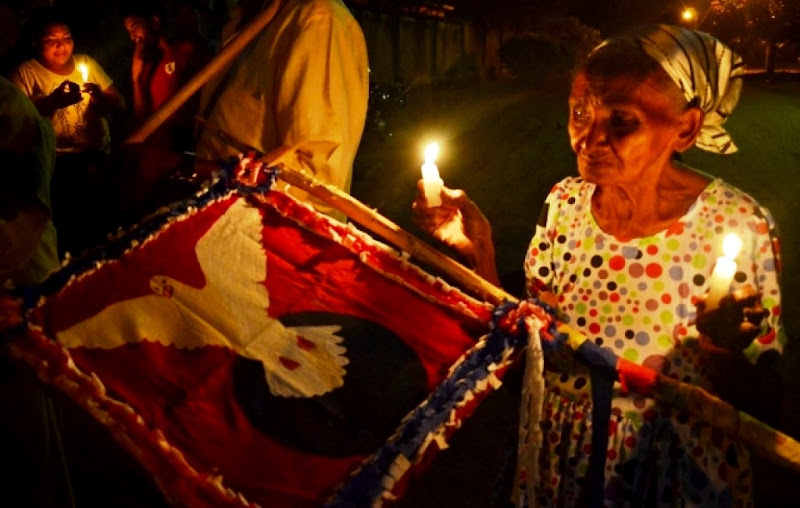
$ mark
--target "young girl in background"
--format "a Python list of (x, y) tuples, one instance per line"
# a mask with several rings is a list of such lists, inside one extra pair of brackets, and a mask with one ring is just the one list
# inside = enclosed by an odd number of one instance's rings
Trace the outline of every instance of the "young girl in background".
[(11, 79), (32, 101), (40, 113), (52, 123), (56, 137), (57, 162), (52, 187), (53, 215), (58, 232), (60, 253), (75, 252), (91, 245), (94, 240), (91, 232), (100, 233), (103, 228), (97, 222), (97, 196), (101, 194), (100, 170), (112, 146), (108, 119), (124, 109), (124, 100), (100, 65), (88, 55), (74, 54), (74, 42), (68, 22), (57, 10), (48, 9), (37, 14), (32, 20), (33, 46), (35, 57), (22, 63), (12, 74)]

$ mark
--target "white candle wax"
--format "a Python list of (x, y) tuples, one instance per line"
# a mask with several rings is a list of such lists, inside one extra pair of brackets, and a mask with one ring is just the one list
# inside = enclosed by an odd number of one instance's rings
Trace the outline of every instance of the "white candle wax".
[(706, 310), (712, 310), (717, 308), (721, 299), (728, 293), (732, 281), (737, 269), (735, 259), (741, 247), (741, 241), (737, 235), (733, 234), (727, 234), (723, 242), (723, 251), (724, 255), (718, 258), (709, 282), (709, 288), (706, 303)]
[(440, 176), (436, 165), (435, 160), (439, 152), (439, 145), (436, 143), (430, 143), (425, 150), (425, 161), (422, 167), (422, 176), (425, 196), (428, 206), (434, 207), (442, 205), (440, 196), (443, 185), (443, 181)]

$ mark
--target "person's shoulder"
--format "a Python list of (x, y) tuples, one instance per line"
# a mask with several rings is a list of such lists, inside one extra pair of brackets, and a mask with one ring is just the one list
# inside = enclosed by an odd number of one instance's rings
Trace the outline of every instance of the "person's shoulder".
[(352, 15), (345, 5), (340, 0), (296, 0), (291, 2), (287, 7), (293, 11), (300, 22), (306, 22), (318, 18), (332, 18), (340, 20), (345, 20), (352, 19)]
[(21, 62), (9, 75), (9, 80), (16, 86), (27, 90), (27, 93), (31, 93), (30, 88), (36, 79), (37, 71), (37, 67), (42, 67), (33, 59)]
[(715, 178), (709, 185), (704, 193), (706, 200), (711, 196), (717, 202), (729, 205), (749, 205), (759, 207), (758, 201), (749, 193), (720, 178)]
[(18, 66), (18, 68), (31, 68), (37, 65), (38, 65), (38, 63), (36, 59), (33, 58), (22, 61)]
[(750, 220), (767, 223), (771, 230), (774, 225), (774, 220), (771, 213), (767, 208), (760, 204), (758, 200), (747, 192), (725, 181), (720, 178), (716, 178), (709, 186), (703, 196), (705, 203), (713, 202), (714, 206), (737, 210)]
[(575, 204), (585, 205), (587, 200), (591, 200), (592, 190), (593, 186), (580, 177), (574, 176), (569, 176), (552, 186), (545, 199), (546, 205), (552, 210), (564, 208), (573, 208)]
[(582, 178), (578, 176), (568, 176), (557, 183), (550, 189), (550, 194), (565, 194), (571, 196), (576, 196), (585, 193), (591, 189), (592, 185), (587, 182)]
[(7, 147), (9, 142), (17, 142), (19, 133), (29, 128), (28, 126), (33, 125), (37, 120), (41, 119), (43, 123), (49, 123), (41, 118), (30, 99), (26, 96), (20, 88), (7, 79), (0, 77), (0, 117), (4, 126), (4, 139), (0, 140), (0, 144), (3, 148)]
[(32, 73), (38, 64), (38, 62), (34, 59), (30, 59), (24, 61), (19, 64), (13, 72), (15, 74), (21, 74)]
[[(0, 76), (0, 111), (3, 117), (9, 111), (23, 111), (25, 107), (25, 103), (28, 99), (18, 86), (4, 77)], [(17, 113), (9, 113), (8, 116), (12, 116)]]

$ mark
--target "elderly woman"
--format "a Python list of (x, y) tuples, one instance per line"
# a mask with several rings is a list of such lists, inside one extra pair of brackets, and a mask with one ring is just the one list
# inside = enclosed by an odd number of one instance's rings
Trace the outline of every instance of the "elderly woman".
[[(721, 180), (682, 165), (674, 156), (694, 146), (724, 155), (737, 149), (721, 125), (737, 102), (742, 84), (742, 60), (711, 35), (661, 24), (625, 37), (606, 41), (592, 51), (575, 76), (569, 100), (569, 136), (580, 174), (557, 183), (548, 195), (524, 263), (528, 292), (556, 306), (561, 319), (622, 358), (713, 391), (712, 376), (723, 366), (753, 363), (781, 351), (784, 340), (779, 327), (780, 301), (777, 248), (771, 215), (751, 197)], [(517, 504), (568, 505), (600, 504), (688, 505), (750, 505), (752, 488), (748, 454), (743, 447), (686, 414), (677, 414), (648, 398), (623, 394), (616, 385), (612, 393), (610, 418), (593, 418), (592, 378), (588, 369), (569, 356), (549, 359), (542, 427), (545, 432), (537, 485), (525, 484), (527, 428), (521, 431)], [(441, 207), (428, 207), (421, 191), (414, 204), (415, 220), (420, 227), (454, 248), (485, 278), (497, 282), (490, 225), (462, 191), (443, 189)], [(706, 294), (715, 259), (722, 254), (721, 240), (726, 232), (737, 232), (743, 242), (731, 293), (717, 310), (705, 311)], [(605, 463), (590, 465), (592, 434), (596, 427), (609, 436)], [(530, 399), (523, 388), (523, 413)]]

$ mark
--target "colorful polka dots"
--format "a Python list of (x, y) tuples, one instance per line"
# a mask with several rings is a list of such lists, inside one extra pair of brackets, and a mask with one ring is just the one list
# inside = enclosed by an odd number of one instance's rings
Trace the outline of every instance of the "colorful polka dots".
[[(683, 218), (663, 232), (646, 238), (624, 240), (605, 234), (597, 225), (591, 213), (591, 197), (594, 187), (578, 178), (568, 178), (557, 185), (547, 199), (548, 217), (544, 226), (538, 226), (524, 265), (528, 277), (538, 278), (544, 286), (556, 287), (567, 293), (565, 301), (578, 301), (573, 310), (576, 315), (589, 317), (584, 326), (590, 335), (598, 335), (607, 322), (618, 322), (627, 327), (648, 329), (651, 336), (659, 336), (653, 326), (689, 325), (688, 320), (694, 317), (693, 300), (705, 293), (709, 276), (720, 250), (721, 232), (728, 232), (718, 224), (740, 224), (738, 232), (752, 252), (742, 252), (737, 259), (739, 266), (734, 285), (749, 284), (763, 289), (765, 309), (780, 307), (777, 295), (776, 261), (769, 226), (771, 219), (762, 209), (751, 207), (752, 198), (719, 180), (713, 181)], [(739, 217), (742, 210), (758, 211), (761, 215)], [(752, 269), (743, 260), (753, 256)], [(649, 341), (647, 347), (665, 347)], [(614, 341), (607, 344), (613, 348)]]
[[(736, 232), (743, 239), (743, 248), (736, 259), (738, 270), (734, 277), (733, 288), (749, 284), (761, 291), (763, 307), (771, 312), (763, 327), (767, 331), (744, 352), (752, 359), (766, 349), (780, 349), (783, 335), (778, 333), (781, 305), (778, 279), (780, 264), (778, 243), (771, 234), (773, 218), (745, 194), (719, 180), (713, 180), (685, 215), (664, 231), (647, 238), (619, 238), (602, 231), (591, 214), (591, 197), (595, 187), (579, 178), (568, 178), (556, 185), (547, 199), (547, 217), (544, 225), (538, 225), (524, 264), (529, 287), (558, 289), (564, 320), (587, 335), (590, 340), (632, 362), (644, 364), (673, 378), (705, 387), (705, 360), (698, 355), (693, 321), (696, 313), (694, 302), (707, 291), (708, 280), (721, 251), (721, 238), (728, 232)], [(740, 457), (727, 446), (714, 455), (710, 437), (692, 437), (691, 442), (667, 447), (659, 427), (664, 421), (663, 410), (649, 398), (616, 396), (613, 400), (607, 467), (607, 490), (615, 481), (622, 488), (626, 468), (635, 467), (642, 448), (644, 456), (659, 457), (659, 468), (688, 467), (701, 467), (689, 477), (699, 492), (730, 474)], [(587, 370), (573, 358), (558, 363), (562, 375), (547, 373), (548, 401), (555, 402), (546, 422), (552, 426), (549, 466), (553, 474), (566, 457), (576, 481), (587, 466), (590, 454), (591, 422), (591, 387)], [(680, 432), (688, 436), (693, 422), (685, 417), (669, 421), (671, 425), (686, 425)]]
[(645, 268), (645, 272), (648, 277), (655, 279), (661, 276), (663, 270), (661, 264), (653, 262), (654, 263), (648, 263)]

